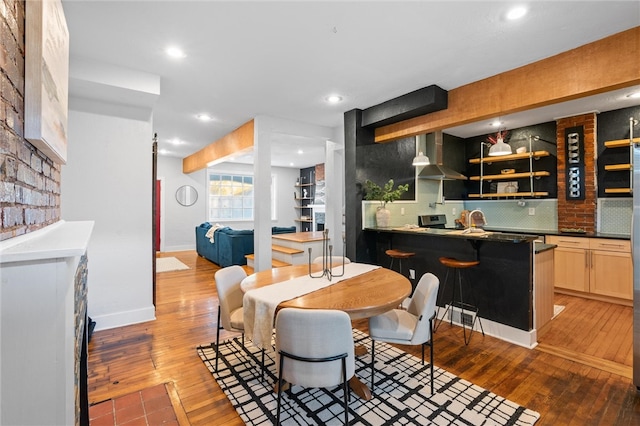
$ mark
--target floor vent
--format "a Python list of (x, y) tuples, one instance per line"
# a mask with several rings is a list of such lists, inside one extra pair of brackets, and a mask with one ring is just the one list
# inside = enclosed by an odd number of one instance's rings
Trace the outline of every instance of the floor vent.
[[(448, 319), (453, 321), (454, 323), (463, 324), (466, 326), (472, 327), (473, 326), (476, 314), (474, 311), (469, 311), (465, 310), (463, 314), (461, 309), (457, 307), (452, 307), (449, 311), (449, 317)], [(460, 320), (462, 315), (462, 321)]]

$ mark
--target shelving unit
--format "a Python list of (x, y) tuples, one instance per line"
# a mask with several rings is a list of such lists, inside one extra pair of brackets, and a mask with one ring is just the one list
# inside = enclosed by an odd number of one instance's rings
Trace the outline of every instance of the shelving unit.
[(547, 151), (536, 151), (534, 152), (529, 152), (517, 154), (513, 154), (501, 156), (478, 158), (470, 159), (469, 162), (471, 164), (478, 164), (483, 163), (490, 164), (496, 162), (501, 162), (515, 160), (527, 159), (533, 156), (533, 159), (537, 159), (543, 157), (549, 156), (551, 154)]
[(622, 171), (626, 171), (630, 173), (629, 180), (630, 184), (629, 187), (617, 188), (616, 187), (610, 188), (605, 188), (604, 191), (607, 194), (629, 194), (633, 193), (633, 169), (632, 165), (633, 159), (633, 152), (631, 148), (633, 144), (640, 143), (640, 138), (633, 138), (633, 119), (630, 117), (630, 138), (617, 140), (605, 141), (604, 145), (606, 149), (625, 148), (629, 149), (629, 163), (622, 163), (605, 165), (604, 170), (613, 172)]
[[(537, 171), (535, 172), (509, 173), (504, 174), (486, 175), (483, 176), (484, 180), (490, 181), (493, 180), (507, 180), (523, 178), (536, 177), (543, 177), (550, 176), (550, 172), (546, 171)], [(481, 176), (471, 176), (469, 179), (473, 181), (479, 181)]]
[[(296, 193), (295, 200), (297, 204), (293, 207), (297, 210), (298, 214), (295, 222), (301, 223), (301, 232), (308, 228), (313, 221), (311, 216), (312, 214), (312, 208), (307, 206), (313, 201), (312, 190), (315, 185), (314, 183), (295, 183)], [(305, 198), (304, 194), (305, 188), (307, 191), (307, 195)]]
[[(533, 171), (533, 161), (551, 154), (547, 151), (533, 151), (529, 150), (529, 152), (523, 153), (519, 153), (501, 156), (474, 158), (469, 160), (469, 164), (480, 164), (480, 176), (469, 176), (470, 181), (480, 181), (480, 193), (476, 194), (469, 194), (469, 198), (488, 198), (511, 197), (540, 197), (549, 196), (548, 192), (538, 191), (534, 191), (534, 187), (533, 182), (534, 178), (546, 177), (552, 174), (548, 171)], [(530, 191), (526, 192), (502, 193), (482, 193), (483, 181), (524, 179), (525, 178), (530, 179)], [(525, 172), (484, 175), (484, 165), (488, 164), (518, 160), (525, 160), (529, 159), (529, 171)]]

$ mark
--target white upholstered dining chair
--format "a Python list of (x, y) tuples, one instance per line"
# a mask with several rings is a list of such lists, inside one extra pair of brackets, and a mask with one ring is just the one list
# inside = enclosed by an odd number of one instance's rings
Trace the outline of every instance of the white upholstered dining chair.
[[(243, 279), (247, 277), (245, 270), (241, 266), (233, 265), (216, 271), (214, 277), (219, 300), (218, 313), (218, 324), (216, 336), (216, 356), (215, 371), (218, 371), (219, 348), (220, 328), (230, 331), (242, 333), (242, 344), (244, 348), (244, 331), (243, 294), (240, 285)], [(264, 350), (262, 350), (262, 374), (264, 378)]]
[[(332, 256), (331, 255), (330, 260), (332, 266), (331, 267), (335, 266), (339, 266), (343, 264), (347, 264), (351, 263), (350, 259), (346, 257), (340, 256)], [(317, 256), (313, 261), (313, 263), (320, 264), (321, 264), (325, 261), (323, 257), (324, 256)], [(328, 263), (329, 259), (326, 259), (327, 263)]]
[(348, 424), (348, 381), (355, 373), (354, 344), (350, 317), (344, 311), (334, 310), (284, 308), (279, 311), (276, 317), (276, 332), (275, 336), (278, 365), (278, 381), (277, 424), (280, 425), (281, 393), (284, 382), (305, 387), (332, 387), (342, 384), (344, 396), (345, 424)]
[(430, 345), (431, 392), (433, 395), (433, 374), (434, 370), (433, 363), (433, 323), (436, 313), (436, 303), (439, 285), (439, 279), (431, 273), (425, 273), (421, 278), (414, 292), (409, 301), (407, 309), (394, 309), (383, 314), (369, 318), (369, 333), (372, 340), (371, 357), (371, 391), (374, 391), (374, 374), (375, 342), (379, 341), (407, 345), (422, 345), (422, 362), (424, 366), (424, 345)]

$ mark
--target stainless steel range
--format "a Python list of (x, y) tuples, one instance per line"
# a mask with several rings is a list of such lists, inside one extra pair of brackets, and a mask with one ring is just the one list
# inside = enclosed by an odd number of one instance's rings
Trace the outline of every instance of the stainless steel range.
[(418, 215), (418, 223), (419, 227), (432, 228), (437, 228), (444, 229), (446, 224), (446, 216), (443, 214), (436, 215)]

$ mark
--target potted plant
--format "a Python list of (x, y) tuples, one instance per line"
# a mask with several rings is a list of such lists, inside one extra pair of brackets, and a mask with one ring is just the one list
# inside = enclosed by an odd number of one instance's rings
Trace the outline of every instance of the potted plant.
[(366, 191), (365, 196), (365, 200), (375, 200), (380, 201), (380, 205), (376, 211), (376, 225), (379, 227), (388, 227), (390, 222), (390, 211), (386, 209), (386, 202), (392, 202), (400, 198), (402, 194), (408, 190), (409, 184), (399, 185), (394, 190), (394, 182), (392, 178), (382, 187), (368, 179), (365, 181), (365, 187)]

